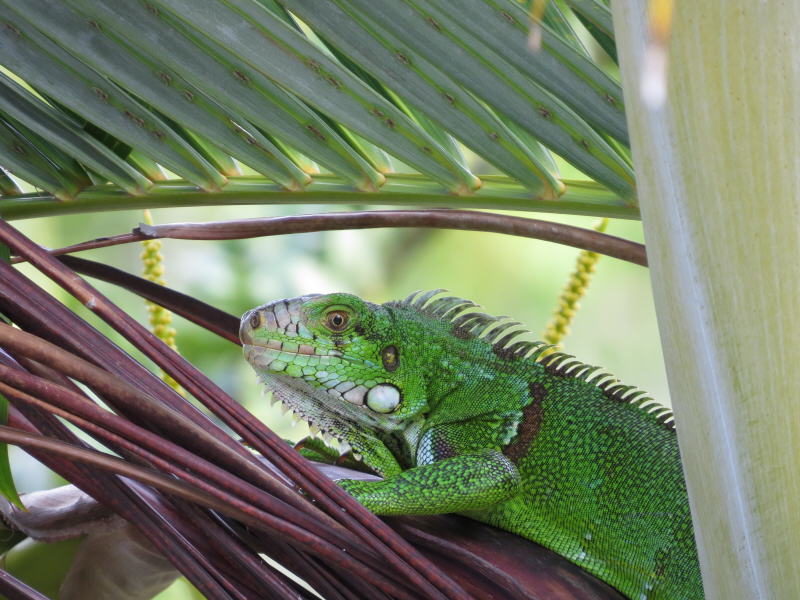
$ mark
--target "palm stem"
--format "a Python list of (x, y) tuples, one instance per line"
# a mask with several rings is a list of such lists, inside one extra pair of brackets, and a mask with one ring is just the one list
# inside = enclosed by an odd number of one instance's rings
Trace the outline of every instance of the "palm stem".
[(67, 214), (134, 209), (243, 204), (323, 204), (383, 206), (387, 205), (532, 211), (638, 219), (640, 213), (634, 201), (623, 198), (597, 183), (584, 180), (565, 181), (567, 188), (565, 193), (556, 199), (532, 196), (531, 192), (515, 181), (501, 176), (482, 176), (483, 187), (471, 195), (455, 195), (421, 175), (387, 175), (387, 183), (377, 192), (367, 193), (358, 191), (343, 179), (332, 175), (315, 175), (311, 184), (301, 192), (288, 191), (262, 177), (233, 177), (220, 193), (200, 193), (196, 186), (181, 180), (172, 180), (155, 183), (146, 196), (132, 196), (111, 185), (94, 186), (83, 189), (73, 200), (63, 202), (46, 193), (6, 196), (0, 199), (0, 214), (8, 220)]

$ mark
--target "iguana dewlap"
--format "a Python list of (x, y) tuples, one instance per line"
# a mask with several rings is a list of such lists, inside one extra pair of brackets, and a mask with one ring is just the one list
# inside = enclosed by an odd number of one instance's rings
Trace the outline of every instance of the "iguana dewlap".
[(427, 514), (459, 512), (538, 542), (596, 575), (634, 600), (696, 600), (703, 594), (687, 496), (671, 414), (631, 387), (620, 385), (614, 378), (560, 353), (539, 358), (545, 345), (515, 339), (520, 332), (514, 323), (474, 311), (474, 303), (433, 293), (411, 295), (407, 300), (376, 305), (347, 294), (315, 295), (273, 302), (248, 312), (242, 317), (241, 334), (246, 358), (279, 400), (317, 429), (336, 438), (384, 479), (380, 481), (343, 480), (339, 483), (361, 503), (377, 514)]

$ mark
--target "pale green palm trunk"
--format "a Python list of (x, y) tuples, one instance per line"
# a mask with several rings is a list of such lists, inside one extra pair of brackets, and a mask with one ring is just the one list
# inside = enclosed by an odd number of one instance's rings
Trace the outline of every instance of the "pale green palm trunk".
[(800, 422), (798, 399), (800, 384), (800, 277), (800, 68), (800, 3), (752, 0), (677, 2), (670, 49), (667, 102), (660, 110), (644, 106), (639, 91), (646, 35), (645, 0), (616, 0), (613, 4), (640, 201), (662, 339), (708, 599), (784, 599), (800, 597), (800, 464)]

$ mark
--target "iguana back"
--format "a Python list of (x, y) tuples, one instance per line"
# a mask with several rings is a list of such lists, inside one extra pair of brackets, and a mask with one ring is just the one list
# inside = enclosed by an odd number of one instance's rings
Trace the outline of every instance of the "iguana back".
[(363, 504), (378, 514), (425, 514), (459, 512), (518, 534), (548, 547), (637, 600), (696, 600), (703, 596), (686, 492), (671, 414), (635, 390), (565, 355), (555, 354), (541, 358), (544, 345), (518, 340), (515, 324), (474, 311), (472, 302), (429, 293), (378, 306), (343, 293), (273, 302), (243, 316), (241, 334), (248, 360), (279, 399), (317, 428), (340, 439), (385, 479), (377, 482), (347, 480), (340, 483)]

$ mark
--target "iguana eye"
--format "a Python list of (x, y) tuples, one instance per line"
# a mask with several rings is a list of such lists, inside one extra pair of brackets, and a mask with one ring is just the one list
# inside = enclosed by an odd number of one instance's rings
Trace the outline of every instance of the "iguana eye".
[(325, 316), (325, 326), (332, 331), (337, 332), (343, 331), (348, 325), (350, 320), (350, 316), (347, 312), (340, 310), (333, 310)]

